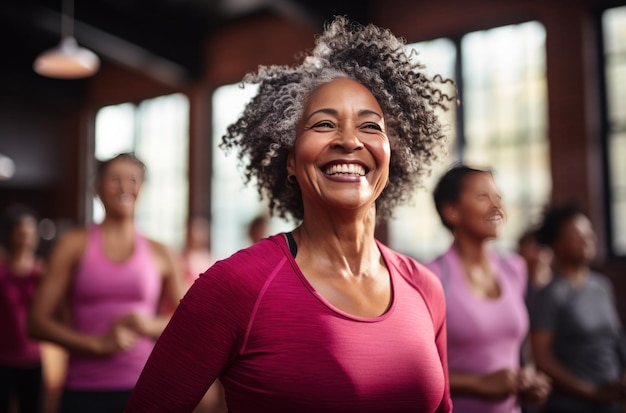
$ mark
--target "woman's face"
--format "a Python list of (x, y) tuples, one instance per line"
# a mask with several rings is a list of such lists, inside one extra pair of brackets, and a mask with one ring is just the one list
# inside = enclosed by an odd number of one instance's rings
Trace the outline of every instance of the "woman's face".
[(389, 172), (390, 154), (390, 146), (386, 131), (383, 111), (375, 98), (367, 88), (358, 82), (350, 79), (340, 78), (324, 84), (315, 90), (310, 96), (304, 107), (302, 117), (297, 126), (297, 138), (293, 149), (288, 158), (288, 175), (295, 175), (302, 193), (305, 211), (309, 208), (352, 210), (372, 206), (387, 184)]
[(461, 232), (479, 239), (489, 239), (497, 237), (501, 230), (505, 216), (500, 193), (491, 174), (482, 172), (470, 173), (465, 177), (458, 203), (450, 208), (448, 220), (453, 226), (455, 234)]
[(37, 249), (39, 242), (39, 237), (37, 223), (36, 219), (30, 215), (21, 215), (11, 233), (11, 247), (13, 250), (20, 249), (27, 249), (33, 251)]
[(553, 247), (555, 254), (559, 256), (559, 259), (578, 264), (588, 264), (596, 257), (596, 251), (597, 237), (590, 221), (585, 215), (580, 214), (573, 217), (562, 224), (556, 241)]
[(140, 188), (143, 181), (143, 171), (141, 167), (129, 160), (119, 159), (110, 163), (105, 170), (99, 184), (99, 189), (98, 194), (105, 208), (107, 215), (119, 217), (128, 217), (133, 215), (136, 200), (139, 194)]

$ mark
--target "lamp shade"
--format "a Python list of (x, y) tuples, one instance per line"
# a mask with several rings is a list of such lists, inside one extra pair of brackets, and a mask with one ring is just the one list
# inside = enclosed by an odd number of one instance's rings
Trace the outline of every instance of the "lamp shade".
[(65, 36), (57, 47), (46, 51), (39, 55), (36, 59), (33, 66), (34, 70), (39, 74), (47, 77), (67, 79), (88, 77), (96, 73), (99, 68), (100, 64), (98, 56), (89, 50), (81, 47), (77, 43), (74, 37), (70, 36)]

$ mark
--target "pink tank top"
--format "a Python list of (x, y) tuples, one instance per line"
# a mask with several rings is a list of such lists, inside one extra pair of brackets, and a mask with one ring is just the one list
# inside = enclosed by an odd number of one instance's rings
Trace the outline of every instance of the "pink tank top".
[[(114, 262), (107, 259), (104, 255), (101, 243), (101, 227), (95, 224), (89, 230), (84, 254), (76, 273), (70, 302), (74, 326), (78, 330), (88, 334), (103, 335), (116, 318), (134, 312), (152, 316), (156, 312), (161, 290), (161, 279), (153, 259), (147, 240), (136, 231), (134, 251), (130, 258), (122, 262)], [(133, 388), (154, 345), (154, 340), (141, 337), (131, 349), (105, 357), (97, 357), (72, 354), (69, 361), (66, 387), (81, 390), (120, 390)]]
[(40, 356), (39, 343), (28, 336), (26, 329), (27, 312), (35, 292), (39, 279), (42, 265), (38, 261), (28, 276), (19, 277), (14, 275), (8, 263), (0, 262), (0, 331), (2, 335), (0, 339), (0, 364), (15, 367), (33, 367), (40, 364)]

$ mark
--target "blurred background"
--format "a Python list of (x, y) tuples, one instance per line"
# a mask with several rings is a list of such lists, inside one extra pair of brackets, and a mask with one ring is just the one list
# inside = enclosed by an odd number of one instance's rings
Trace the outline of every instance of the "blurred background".
[[(0, 180), (0, 209), (17, 202), (29, 205), (43, 217), (40, 226), (44, 251), (66, 228), (98, 221), (102, 216), (101, 204), (94, 197), (92, 183), (95, 161), (133, 150), (148, 166), (148, 178), (139, 202), (137, 218), (142, 231), (176, 249), (183, 247), (189, 216), (205, 216), (211, 224), (211, 253), (220, 259), (250, 244), (247, 228), (254, 218), (268, 214), (254, 187), (243, 187), (236, 158), (216, 147), (227, 125), (237, 118), (254, 89), (238, 87), (242, 76), (262, 64), (292, 64), (298, 52), (312, 48), (314, 36), (335, 14), (386, 27), (407, 40), (407, 48), (415, 48), (429, 75), (440, 73), (456, 81), (461, 104), (443, 114), (449, 129), (449, 153), (422, 188), (415, 188), (414, 204), (400, 208), (393, 219), (378, 226), (378, 237), (395, 249), (425, 261), (446, 249), (450, 239), (435, 213), (429, 192), (442, 171), (457, 161), (493, 169), (509, 213), (506, 230), (499, 247), (513, 250), (519, 236), (539, 219), (543, 207), (550, 201), (576, 200), (586, 208), (600, 237), (600, 253), (595, 266), (613, 279), (619, 297), (626, 295), (626, 0), (349, 0), (3, 0), (0, 6)], [(42, 53), (56, 48), (69, 36), (78, 44), (62, 44), (81, 54), (91, 72), (80, 78), (53, 78), (33, 66)], [(271, 218), (266, 234), (292, 228), (294, 224)], [(621, 315), (626, 315), (626, 300), (619, 299)]]

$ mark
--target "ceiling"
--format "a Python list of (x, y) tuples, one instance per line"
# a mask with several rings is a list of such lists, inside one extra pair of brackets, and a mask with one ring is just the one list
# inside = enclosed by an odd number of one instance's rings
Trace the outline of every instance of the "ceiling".
[[(79, 43), (97, 53), (102, 59), (133, 66), (140, 69), (161, 71), (163, 76), (194, 78), (202, 72), (201, 55), (204, 39), (213, 31), (225, 24), (260, 13), (274, 12), (321, 29), (323, 22), (338, 14), (348, 15), (351, 19), (363, 22), (370, 21), (371, 0), (1, 0), (0, 5), (0, 43), (4, 56), (0, 65), (0, 88), (18, 88), (23, 92), (45, 85), (52, 90), (61, 81), (45, 79), (33, 72), (32, 65), (35, 58), (40, 52), (58, 45), (62, 29), (62, 10), (74, 10), (74, 25), (66, 25), (64, 31), (71, 30)], [(80, 82), (73, 81), (75, 93), (80, 93)], [(62, 87), (67, 92), (68, 86), (66, 81)]]

